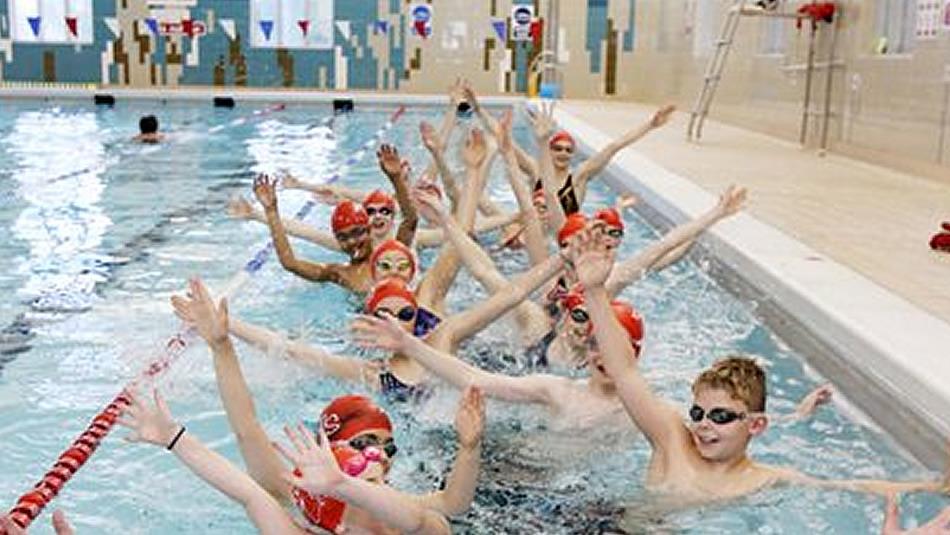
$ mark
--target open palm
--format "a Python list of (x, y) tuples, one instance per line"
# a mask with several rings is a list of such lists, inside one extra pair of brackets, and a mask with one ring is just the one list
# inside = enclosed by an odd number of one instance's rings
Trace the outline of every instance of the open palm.
[(172, 296), (171, 301), (175, 312), (181, 319), (195, 328), (199, 334), (210, 346), (228, 340), (228, 311), (226, 299), (222, 298), (216, 307), (207, 289), (200, 279), (194, 278), (189, 281), (189, 290), (185, 296)]

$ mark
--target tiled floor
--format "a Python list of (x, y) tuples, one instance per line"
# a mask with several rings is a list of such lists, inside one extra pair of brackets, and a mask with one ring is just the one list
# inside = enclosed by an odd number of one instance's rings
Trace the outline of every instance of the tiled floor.
[[(950, 324), (950, 254), (932, 252), (928, 245), (929, 237), (938, 230), (940, 221), (950, 221), (950, 181), (941, 183), (831, 154), (823, 158), (792, 143), (710, 121), (704, 129), (704, 139), (698, 144), (685, 141), (687, 113), (678, 112), (670, 123), (633, 146), (635, 150), (664, 167), (714, 194), (733, 182), (750, 189), (749, 213), (868, 278)], [(573, 101), (559, 102), (559, 110), (581, 118), (613, 138), (649, 119), (654, 107), (640, 104)]]

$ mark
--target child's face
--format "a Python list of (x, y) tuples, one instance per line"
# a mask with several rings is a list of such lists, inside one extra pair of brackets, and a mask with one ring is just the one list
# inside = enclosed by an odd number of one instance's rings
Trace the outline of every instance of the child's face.
[(414, 273), (412, 260), (402, 252), (397, 250), (389, 250), (382, 254), (377, 258), (375, 263), (376, 277), (377, 281), (392, 277), (396, 277), (403, 280), (407, 283), (411, 283)]
[(405, 331), (411, 333), (414, 327), (417, 310), (410, 302), (399, 296), (391, 296), (383, 299), (378, 303), (373, 311), (373, 315), (379, 317), (391, 316), (397, 319)]
[(764, 431), (768, 421), (762, 413), (751, 412), (744, 402), (735, 399), (725, 390), (714, 388), (701, 388), (694, 396), (690, 417), (690, 428), (694, 445), (703, 459), (715, 462), (726, 462), (734, 460), (744, 455), (749, 441), (752, 437)]
[(364, 206), (370, 219), (370, 231), (375, 239), (385, 239), (389, 234), (393, 226), (394, 216), (392, 209), (388, 206), (384, 204), (372, 204)]

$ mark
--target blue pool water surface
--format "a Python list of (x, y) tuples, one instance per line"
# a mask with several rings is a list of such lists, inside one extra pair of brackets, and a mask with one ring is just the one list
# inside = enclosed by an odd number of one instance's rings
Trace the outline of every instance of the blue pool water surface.
[[(0, 506), (7, 508), (36, 481), (97, 412), (156, 355), (178, 327), (167, 300), (195, 274), (219, 289), (268, 237), (264, 226), (231, 220), (224, 211), (229, 196), (248, 195), (254, 174), (286, 171), (319, 180), (353, 155), (394, 110), (368, 107), (328, 123), (326, 106), (294, 105), (240, 125), (218, 128), (265, 105), (248, 104), (229, 111), (196, 104), (121, 103), (114, 108), (95, 108), (86, 102), (4, 101), (0, 107), (0, 226), (6, 235), (0, 247), (0, 327), (28, 324), (18, 351), (0, 357)], [(473, 533), (598, 533), (602, 531), (720, 533), (870, 533), (880, 530), (883, 501), (855, 493), (779, 488), (736, 503), (658, 517), (643, 513), (642, 475), (649, 449), (633, 430), (577, 433), (546, 424), (540, 410), (490, 403), (481, 482), (472, 511), (454, 520), (455, 531)], [(800, 397), (824, 380), (810, 372), (788, 342), (771, 333), (755, 315), (755, 304), (736, 300), (707, 275), (703, 265), (683, 262), (624, 291), (645, 317), (647, 334), (641, 367), (659, 391), (687, 408), (691, 378), (719, 356), (737, 352), (757, 354), (768, 364), (770, 413), (790, 413)], [(66, 511), (80, 533), (253, 533), (243, 511), (191, 474), (162, 448), (124, 443), (114, 431), (53, 504)], [(752, 454), (761, 461), (794, 466), (821, 477), (914, 479), (934, 477), (893, 446), (890, 438), (830, 407), (808, 422), (776, 425), (751, 445)], [(232, 314), (340, 352), (369, 355), (350, 344), (346, 327), (360, 304), (339, 288), (302, 282), (271, 260), (231, 303)], [(438, 487), (455, 455), (455, 435), (451, 424), (458, 394), (446, 388), (419, 406), (387, 405), (394, 418), (400, 453), (390, 480), (398, 488), (421, 493)], [(259, 417), (274, 439), (285, 422), (312, 420), (332, 397), (355, 390), (281, 358), (239, 345), (243, 369), (255, 397)], [(165, 376), (161, 384), (175, 414), (194, 435), (241, 466), (241, 460), (218, 397), (208, 351), (199, 342)], [(419, 120), (439, 121), (438, 108), (410, 109), (387, 135), (420, 170), (427, 163), (417, 135)], [(517, 356), (507, 318), (480, 335), (467, 348)], [(141, 114), (155, 113), (171, 137), (156, 147), (128, 144)], [(345, 174), (342, 184), (368, 190), (382, 183), (372, 151)], [(656, 231), (630, 211), (621, 257), (631, 254), (658, 236)], [(926, 495), (904, 499), (904, 522), (914, 523), (935, 513), (946, 501)], [(454, 311), (485, 297), (463, 270), (449, 304)], [(501, 204), (514, 207), (498, 161), (489, 190)], [(615, 195), (600, 183), (588, 194), (588, 208), (612, 203)], [(295, 240), (299, 256), (329, 260), (340, 257)], [(521, 253), (503, 253), (497, 258), (507, 272), (524, 267)], [(307, 198), (298, 192), (282, 192), (281, 205), (287, 213)], [(307, 221), (326, 229), (330, 208), (320, 204)], [(34, 523), (34, 533), (50, 533), (48, 513)], [(531, 136), (522, 120), (515, 134), (527, 146)]]

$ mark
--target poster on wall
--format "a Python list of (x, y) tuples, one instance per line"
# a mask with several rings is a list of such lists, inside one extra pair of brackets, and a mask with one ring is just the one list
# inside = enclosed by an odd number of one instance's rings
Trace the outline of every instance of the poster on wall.
[(417, 36), (423, 39), (430, 37), (432, 33), (433, 11), (432, 5), (426, 4), (414, 4), (410, 6), (410, 15), (412, 23), (412, 33)]
[(252, 47), (269, 48), (309, 49), (328, 50), (333, 48), (334, 38), (334, 0), (251, 0), (249, 27)]
[(534, 17), (534, 7), (530, 5), (516, 5), (512, 7), (511, 18), (511, 35), (513, 41), (522, 42), (532, 40), (531, 27)]
[(940, 0), (917, 0), (917, 14), (915, 32), (916, 39), (920, 40), (935, 39), (941, 23), (942, 6)]

